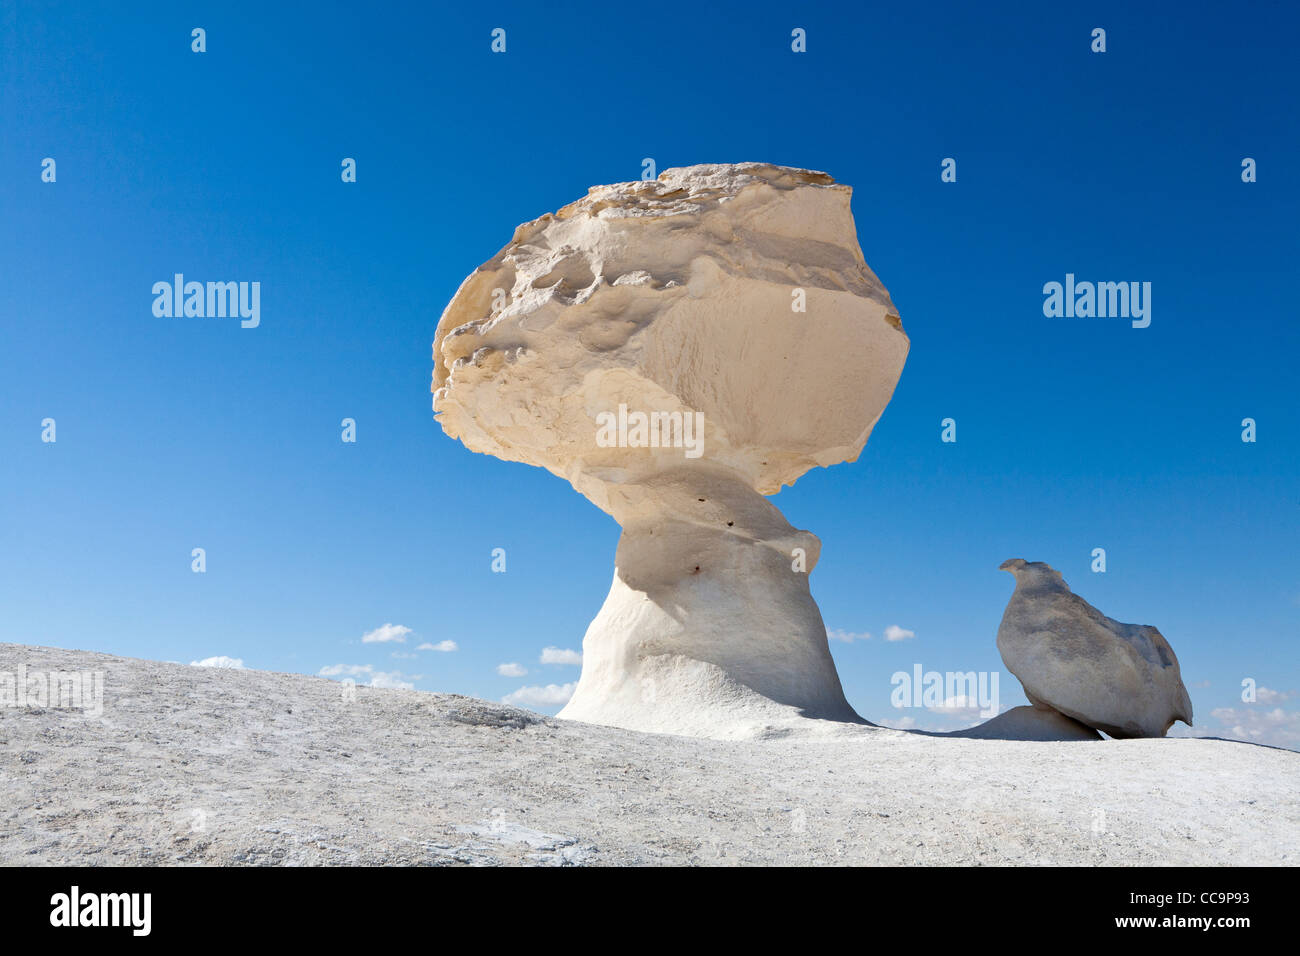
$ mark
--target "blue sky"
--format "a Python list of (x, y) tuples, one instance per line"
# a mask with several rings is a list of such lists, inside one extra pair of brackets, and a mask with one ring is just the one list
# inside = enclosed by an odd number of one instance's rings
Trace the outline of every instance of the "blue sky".
[[(996, 566), (1014, 555), (1055, 565), (1074, 589), (1116, 619), (1159, 626), (1178, 654), (1196, 709), (1198, 730), (1300, 746), (1300, 529), (1294, 285), (1298, 247), (1296, 8), (1289, 4), (1179, 5), (1177, 17), (1120, 4), (871, 4), (441, 5), (79, 4), (24, 2), (0, 10), (0, 609), (0, 639), (186, 662), (224, 654), (265, 670), (367, 669), (420, 688), (494, 698), (578, 678), (575, 665), (540, 663), (543, 647), (577, 649), (609, 586), (618, 526), (553, 475), (469, 452), (442, 434), (429, 410), (430, 345), (440, 312), (465, 275), (509, 241), (515, 226), (576, 199), (591, 185), (639, 178), (643, 164), (759, 161), (821, 169), (851, 186), (861, 248), (897, 304), (913, 347), (896, 394), (858, 462), (810, 473), (774, 500), (792, 522), (824, 540), (811, 585), (830, 629), (872, 637), (832, 646), (849, 699), (867, 718), (949, 727), (956, 718), (888, 706), (895, 670), (1003, 670), (993, 639), (1013, 581)], [(261, 323), (153, 316), (151, 286), (179, 271), (194, 279), (260, 281)], [(1081, 279), (1152, 282), (1152, 323), (1044, 317), (1042, 286), (1071, 272)], [(362, 642), (385, 623), (410, 629), (404, 641)], [(1023, 702), (1015, 680), (1002, 671), (1002, 706)], [(340, 182), (342, 157), (357, 159), (357, 183)], [(507, 53), (489, 51), (492, 28), (507, 29)], [(940, 182), (942, 158), (957, 159), (957, 183)], [(342, 418), (357, 420), (357, 443), (340, 442)], [(1090, 52), (1092, 28), (1107, 29), (1107, 52)], [(1242, 703), (1244, 678), (1273, 692)], [(207, 53), (191, 52), (191, 28), (207, 30)], [(491, 550), (506, 548), (507, 573), (491, 573)], [(807, 30), (807, 53), (790, 51), (792, 28)], [(939, 441), (945, 417), (957, 420), (958, 442)], [(1256, 159), (1258, 182), (1242, 183), (1242, 158)], [(1106, 573), (1089, 571), (1094, 547), (1107, 550)], [(1240, 441), (1244, 417), (1257, 420), (1258, 441)], [(41, 442), (42, 419), (56, 419), (57, 442)], [(207, 572), (191, 573), (194, 547), (206, 549)], [(41, 182), (43, 158), (56, 159), (56, 182)], [(889, 625), (915, 636), (884, 641)], [(416, 651), (449, 640), (457, 651)], [(527, 676), (497, 674), (510, 661)]]

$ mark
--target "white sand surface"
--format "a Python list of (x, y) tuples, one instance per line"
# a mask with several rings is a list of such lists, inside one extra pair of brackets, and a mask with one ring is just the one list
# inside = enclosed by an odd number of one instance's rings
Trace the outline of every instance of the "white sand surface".
[(104, 680), (103, 714), (92, 719), (75, 709), (0, 707), (0, 864), (499, 864), (797, 864), (1136, 864), (1293, 865), (1300, 861), (1300, 753), (1213, 739), (1157, 739), (1059, 743), (956, 739), (854, 727), (846, 736), (736, 741), (640, 733), (544, 717), (504, 705), (454, 695), (358, 687), (351, 702), (338, 682), (293, 674), (194, 667), (56, 649), (0, 643), (0, 672), (100, 671)]

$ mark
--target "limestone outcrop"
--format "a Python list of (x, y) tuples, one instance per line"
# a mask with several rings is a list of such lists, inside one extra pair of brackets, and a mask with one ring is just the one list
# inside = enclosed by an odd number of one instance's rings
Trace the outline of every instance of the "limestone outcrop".
[(1089, 727), (1118, 738), (1163, 737), (1177, 719), (1192, 724), (1192, 703), (1182, 680), (1178, 660), (1165, 637), (1153, 626), (1125, 624), (1110, 618), (1071, 591), (1059, 572), (1042, 562), (1029, 562), (1016, 558), (1000, 566), (1016, 578), (1016, 588), (1006, 608), (996, 640), (1005, 665), (1019, 679), (1031, 704), (1053, 709)]
[(593, 187), (584, 198), (517, 228), (511, 242), (464, 281), (439, 321), (434, 344), (434, 411), (445, 432), (476, 451), (547, 468), (616, 519), (622, 528), (610, 594), (584, 637), (584, 665), (576, 692), (560, 716), (638, 729), (716, 736), (752, 736), (801, 718), (860, 721), (845, 700), (808, 581), (821, 547), (814, 534), (793, 528), (766, 498), (810, 469), (856, 459), (893, 393), (910, 346), (890, 296), (862, 258), (850, 209), (850, 190), (823, 173), (761, 164), (669, 168), (656, 180)]

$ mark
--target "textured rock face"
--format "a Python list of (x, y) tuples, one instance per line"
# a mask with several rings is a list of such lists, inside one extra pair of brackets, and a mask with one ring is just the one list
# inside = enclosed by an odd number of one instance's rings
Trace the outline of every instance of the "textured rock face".
[(822, 173), (757, 164), (699, 166), (666, 170), (657, 180), (595, 187), (581, 200), (517, 228), (512, 242), (466, 279), (440, 320), (435, 340), (434, 409), (444, 430), (474, 450), (547, 468), (615, 518), (623, 528), (611, 592), (584, 639), (584, 667), (577, 691), (561, 716), (642, 729), (725, 736), (750, 735), (798, 716), (857, 720), (844, 698), (806, 577), (818, 560), (819, 540), (793, 528), (765, 498), (810, 469), (856, 459), (893, 392), (909, 346), (890, 296), (863, 260), (849, 207), (850, 190)]
[(1031, 703), (1052, 708), (1092, 728), (1119, 738), (1163, 737), (1176, 719), (1192, 725), (1192, 707), (1173, 649), (1154, 626), (1123, 624), (1106, 616), (1070, 590), (1059, 573), (1044, 563), (1012, 559), (1001, 566), (1016, 578), (1016, 588), (1005, 611), (996, 642), (1006, 666), (1020, 680)]

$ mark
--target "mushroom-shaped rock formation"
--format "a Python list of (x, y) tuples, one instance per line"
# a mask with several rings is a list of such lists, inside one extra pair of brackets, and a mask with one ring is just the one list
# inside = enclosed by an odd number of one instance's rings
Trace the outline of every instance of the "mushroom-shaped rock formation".
[(1006, 666), (1019, 679), (1031, 704), (1053, 708), (1081, 723), (1116, 738), (1163, 737), (1175, 720), (1192, 723), (1192, 704), (1181, 678), (1179, 663), (1169, 643), (1154, 626), (1125, 624), (1109, 618), (1070, 590), (1059, 572), (1042, 562), (1028, 562), (1018, 558), (1005, 561), (1000, 568), (1013, 574), (1017, 585), (1005, 611), (997, 636), (997, 645)]
[(439, 321), (434, 346), (434, 409), (445, 432), (474, 450), (547, 468), (616, 519), (622, 528), (611, 592), (585, 635), (582, 677), (561, 717), (646, 730), (713, 736), (748, 736), (809, 723), (800, 718), (861, 722), (844, 697), (807, 579), (819, 556), (819, 539), (792, 527), (766, 499), (810, 469), (857, 459), (899, 380), (909, 344), (889, 295), (862, 258), (850, 209), (851, 190), (819, 172), (752, 163), (667, 169), (655, 180), (593, 187), (585, 198), (515, 229), (514, 240), (464, 281)]

